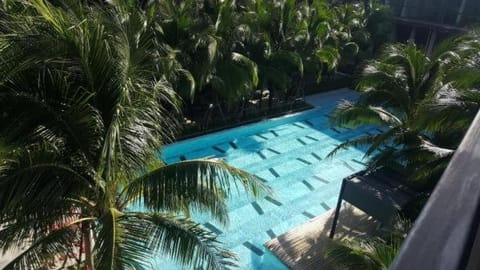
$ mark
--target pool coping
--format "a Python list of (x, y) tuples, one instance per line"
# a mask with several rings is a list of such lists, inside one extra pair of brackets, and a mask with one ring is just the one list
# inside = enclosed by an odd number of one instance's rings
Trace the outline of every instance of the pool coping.
[(328, 97), (329, 98), (334, 95), (346, 92), (350, 92), (351, 93), (356, 91), (346, 88), (342, 88), (329, 91), (311, 95), (305, 97), (305, 102), (313, 107), (307, 109), (289, 113), (282, 115), (269, 118), (262, 119), (258, 121), (254, 121), (242, 123), (238, 126), (228, 127), (217, 130), (196, 136), (183, 139), (172, 142), (163, 146), (168, 146), (179, 143), (185, 143), (195, 139), (199, 139), (226, 131), (226, 130), (231, 131), (242, 128), (246, 125), (253, 125), (287, 118), (294, 117), (298, 115), (320, 109), (324, 106), (319, 105), (318, 102), (319, 100), (325, 102), (324, 98)]

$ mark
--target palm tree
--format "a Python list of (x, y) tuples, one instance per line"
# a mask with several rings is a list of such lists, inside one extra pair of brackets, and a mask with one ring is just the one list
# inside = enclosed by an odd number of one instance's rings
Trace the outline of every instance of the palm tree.
[(396, 221), (393, 228), (382, 237), (377, 236), (366, 239), (354, 239), (334, 240), (327, 245), (325, 256), (328, 265), (336, 269), (344, 269), (387, 270), (393, 261), (400, 249), (402, 243), (411, 227), (411, 223), (407, 220), (401, 218)]
[[(423, 102), (419, 108), (419, 116), (415, 123), (417, 127), (422, 129), (429, 134), (431, 141), (442, 148), (455, 149), (457, 148), (475, 116), (480, 108), (480, 66), (480, 62), (478, 58), (478, 53), (480, 49), (480, 37), (477, 31), (473, 31), (468, 34), (453, 38), (445, 43), (450, 47), (454, 48), (444, 60), (449, 63), (449, 68), (445, 73), (442, 86), (429, 94), (429, 97)], [(433, 158), (427, 155), (418, 161), (427, 164), (419, 168), (415, 175), (418, 178), (424, 178), (433, 175), (440, 176), (454, 152), (450, 152), (450, 154), (446, 154), (439, 158)]]
[(20, 246), (25, 249), (3, 269), (37, 269), (47, 266), (58, 254), (72, 255), (72, 250), (77, 252), (77, 269), (148, 269), (156, 254), (164, 253), (186, 267), (205, 267), (209, 269), (223, 269), (234, 265), (234, 254), (222, 248), (212, 234), (190, 218), (192, 212), (205, 212), (221, 224), (228, 224), (226, 201), (237, 188), (257, 196), (266, 189), (257, 178), (217, 160), (195, 160), (166, 165), (157, 160), (157, 151), (163, 142), (172, 136), (174, 113), (179, 103), (163, 68), (168, 65), (158, 37), (158, 29), (148, 13), (141, 11), (130, 1), (115, 1), (115, 5), (101, 8), (76, 1), (64, 1), (57, 7), (44, 0), (34, 0), (27, 3), (16, 3), (15, 12), (2, 12), (0, 20), (0, 78), (0, 160), (0, 250)]
[(194, 92), (191, 91), (189, 96), (183, 95), (193, 102), (196, 95), (206, 92), (228, 103), (236, 102), (256, 88), (258, 82), (257, 65), (242, 52), (240, 36), (242, 29), (237, 23), (238, 15), (236, 1), (215, 1), (202, 3), (194, 1), (175, 1), (169, 0), (151, 3), (155, 10), (156, 21), (163, 30), (163, 41), (176, 52), (178, 60), (182, 67), (189, 72), (188, 79), (191, 75), (194, 80)]
[(378, 58), (367, 63), (360, 75), (357, 88), (360, 92), (359, 100), (355, 102), (346, 101), (340, 104), (334, 113), (331, 123), (335, 125), (354, 127), (367, 124), (376, 125), (382, 130), (378, 133), (366, 135), (343, 143), (336, 147), (329, 155), (335, 154), (338, 150), (352, 146), (368, 145), (365, 156), (371, 157), (369, 164), (371, 168), (384, 165), (399, 164), (414, 172), (418, 165), (415, 161), (417, 157), (433, 154), (441, 159), (452, 155), (453, 150), (438, 147), (431, 142), (427, 133), (416, 124), (422, 102), (426, 100), (431, 93), (442, 87), (442, 81), (444, 73), (448, 66), (448, 61), (441, 61), (448, 57), (451, 51), (443, 48), (430, 58), (424, 52), (413, 44), (408, 44), (395, 44), (387, 46)]
[(338, 146), (330, 155), (345, 147), (352, 146), (369, 145), (365, 156), (373, 156), (369, 164), (372, 169), (378, 166), (396, 164), (401, 166), (413, 180), (429, 181), (433, 185), (446, 167), (451, 157), (480, 107), (478, 73), (479, 69), (478, 52), (480, 41), (478, 32), (473, 31), (465, 35), (448, 40), (438, 45), (430, 57), (411, 44), (389, 45), (377, 60), (367, 63), (360, 76), (358, 87), (361, 93), (358, 103), (344, 102), (337, 109), (332, 124), (356, 126), (364, 124), (378, 125), (381, 129), (380, 133), (360, 137)]
[(401, 242), (397, 239), (392, 239), (388, 242), (387, 242), (381, 238), (373, 238), (365, 241), (353, 240), (345, 240), (340, 243), (334, 242), (332, 243), (326, 253), (326, 257), (331, 260), (329, 264), (334, 265), (333, 269), (342, 269), (346, 270), (351, 269), (378, 270), (387, 270), (397, 254), (400, 248)]
[[(299, 80), (303, 75), (303, 61), (301, 55), (297, 52), (297, 48), (304, 46), (308, 42), (309, 36), (306, 27), (306, 17), (303, 11), (307, 7), (306, 3), (299, 3), (297, 7), (294, 1), (280, 1), (280, 2), (261, 0), (256, 0), (246, 7), (246, 10), (241, 13), (239, 21), (248, 34), (244, 40), (242, 41), (245, 47), (245, 53), (258, 65), (259, 85), (263, 90), (267, 89), (270, 91), (269, 100), (269, 106), (273, 106), (273, 95), (280, 95), (287, 98), (293, 94), (295, 86), (299, 84)], [(302, 12), (302, 15), (297, 14)]]
[(478, 89), (480, 85), (479, 75), (480, 63), (478, 56), (480, 49), (480, 33), (476, 31), (471, 31), (470, 33), (448, 40), (448, 45), (455, 48), (444, 61), (455, 63), (446, 73), (444, 80), (445, 82), (441, 88), (431, 94), (429, 99), (425, 103), (423, 107), (424, 113), (422, 114), (425, 118), (419, 119), (420, 124), (424, 125), (430, 131), (443, 133), (450, 132), (458, 132), (461, 136), (465, 133), (478, 110)]
[(291, 89), (302, 88), (304, 71), (316, 77), (316, 81), (320, 82), (323, 73), (335, 70), (343, 57), (354, 56), (358, 51), (359, 47), (357, 43), (360, 36), (366, 36), (365, 29), (366, 14), (362, 5), (346, 5), (333, 6), (325, 0), (303, 1), (289, 1), (256, 0), (247, 4), (240, 19), (250, 34), (248, 39), (244, 41), (247, 53), (258, 65), (260, 86), (274, 91), (286, 97), (291, 96), (296, 93)]
[(377, 1), (370, 1), (366, 6), (368, 6), (368, 10), (367, 14), (368, 18), (365, 26), (369, 34), (370, 38), (371, 47), (371, 51), (375, 53), (379, 47), (389, 41), (392, 34), (393, 30), (392, 10), (387, 6), (381, 4)]

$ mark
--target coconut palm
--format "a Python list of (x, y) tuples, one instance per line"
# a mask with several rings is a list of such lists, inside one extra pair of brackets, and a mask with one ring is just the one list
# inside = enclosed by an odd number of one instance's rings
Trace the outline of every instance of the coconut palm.
[(424, 112), (419, 120), (419, 124), (423, 125), (430, 131), (443, 133), (454, 132), (458, 132), (461, 136), (465, 133), (478, 110), (478, 89), (480, 85), (479, 75), (480, 67), (479, 53), (480, 51), (480, 34), (474, 30), (469, 33), (449, 40), (449, 44), (455, 49), (446, 60), (450, 62), (455, 62), (454, 66), (450, 68), (445, 76), (443, 87), (432, 93), (430, 98), (426, 101), (423, 107)]
[(330, 264), (333, 265), (333, 269), (340, 269), (344, 270), (353, 269), (378, 270), (387, 270), (397, 254), (400, 248), (401, 242), (397, 239), (392, 239), (388, 242), (380, 238), (373, 238), (365, 241), (351, 240), (345, 240), (340, 243), (332, 243), (326, 253), (326, 257), (331, 260)]
[[(421, 128), (429, 134), (431, 141), (444, 148), (455, 149), (457, 148), (475, 116), (480, 108), (480, 66), (478, 55), (480, 47), (480, 39), (477, 32), (473, 31), (465, 35), (454, 38), (448, 41), (455, 50), (450, 52), (449, 57), (444, 60), (450, 63), (455, 62), (445, 74), (442, 87), (430, 93), (428, 98), (423, 102), (419, 108), (419, 116), (415, 123), (418, 128)], [(416, 173), (417, 178), (432, 175), (440, 176), (447, 164), (453, 152), (440, 158), (432, 158), (427, 155), (418, 161), (427, 165), (418, 169)]]
[(413, 180), (437, 180), (444, 170), (479, 108), (478, 79), (479, 62), (478, 53), (480, 41), (478, 33), (473, 31), (468, 34), (448, 40), (438, 45), (430, 58), (412, 44), (389, 46), (378, 59), (367, 64), (361, 75), (358, 86), (361, 93), (358, 103), (345, 102), (338, 107), (332, 123), (349, 125), (374, 124), (382, 128), (380, 133), (361, 137), (347, 142), (336, 148), (331, 154), (345, 147), (352, 146), (369, 145), (365, 156), (373, 156), (370, 162), (370, 168), (399, 162)]
[(380, 46), (389, 41), (393, 31), (393, 27), (392, 12), (389, 7), (383, 5), (376, 1), (369, 1), (368, 5), (366, 5), (368, 8), (367, 14), (368, 18), (365, 27), (369, 34), (370, 38), (371, 48), (373, 52), (376, 52), (379, 47)]
[(19, 246), (25, 249), (3, 269), (38, 269), (49, 266), (59, 255), (76, 256), (78, 269), (149, 269), (156, 255), (162, 253), (171, 257), (184, 266), (194, 268), (223, 269), (234, 265), (234, 254), (224, 249), (210, 232), (191, 219), (191, 213), (205, 212), (221, 224), (228, 224), (226, 201), (236, 189), (256, 195), (266, 189), (257, 178), (217, 160), (195, 160), (166, 165), (157, 160), (157, 151), (163, 142), (172, 136), (174, 110), (178, 107), (175, 94), (166, 78), (164, 67), (168, 64), (157, 38), (158, 29), (147, 13), (140, 10), (130, 1), (116, 1), (116, 5), (101, 8), (75, 1), (62, 1), (61, 6), (55, 6), (43, 0), (34, 0), (27, 3), (17, 3), (16, 13), (2, 13), (0, 20), (0, 109), (0, 225), (0, 250)]
[(306, 7), (306, 3), (299, 3), (297, 7), (294, 1), (283, 1), (279, 2), (273, 1), (258, 0), (253, 2), (244, 10), (239, 18), (240, 25), (248, 34), (242, 42), (245, 46), (245, 53), (257, 64), (259, 77), (259, 84), (262, 89), (270, 89), (270, 94), (269, 105), (272, 105), (273, 96), (282, 96), (287, 97), (293, 94), (296, 85), (303, 75), (303, 61), (301, 56), (296, 50), (298, 47), (305, 46), (309, 39), (308, 32), (306, 28), (306, 18), (302, 12), (304, 7)]
[[(314, 47), (308, 51), (315, 53), (311, 59), (317, 62), (313, 69), (318, 70), (324, 73), (340, 68), (344, 69), (357, 64), (358, 60), (361, 60), (372, 57), (372, 52), (376, 52), (379, 46), (386, 42), (391, 31), (391, 21), (388, 7), (376, 1), (367, 1), (339, 4), (333, 4), (323, 0), (316, 0), (312, 2), (311, 31), (315, 37), (313, 41)], [(318, 74), (317, 81), (321, 81), (321, 74)]]
[[(330, 72), (355, 60), (356, 56), (359, 52), (361, 46), (365, 46), (369, 41), (370, 36), (366, 30), (368, 15), (365, 11), (365, 5), (360, 3), (347, 3), (340, 5), (328, 5), (323, 1), (314, 1), (315, 10), (312, 23), (312, 30), (316, 35), (314, 46), (314, 54), (311, 59), (317, 61), (320, 72), (317, 76), (318, 83), (321, 78), (321, 73)], [(318, 11), (326, 8), (331, 12), (328, 13)]]
[[(361, 3), (355, 3), (333, 4), (323, 0), (312, 1), (308, 11), (309, 16), (308, 25), (311, 38), (309, 45), (300, 47), (301, 53), (304, 57), (305, 67), (306, 72), (311, 74), (315, 73), (317, 82), (320, 82), (322, 75), (330, 73), (338, 68), (344, 69), (355, 65), (358, 58), (367, 56), (369, 51), (376, 48), (370, 48), (373, 40), (376, 46), (385, 41), (384, 35), (384, 29), (388, 29), (389, 21), (389, 17), (384, 15), (388, 9), (384, 6), (379, 4), (374, 1)], [(373, 27), (374, 22), (384, 27)]]
[(382, 237), (377, 236), (366, 239), (354, 239), (334, 240), (327, 245), (325, 256), (328, 265), (336, 269), (344, 269), (387, 270), (393, 261), (400, 249), (401, 244), (411, 227), (411, 223), (407, 220), (403, 219), (398, 219), (391, 230), (386, 232), (386, 236)]
[(243, 29), (237, 25), (238, 12), (236, 10), (237, 6), (235, 1), (215, 1), (202, 3), (195, 1), (169, 1), (152, 2), (152, 8), (155, 7), (156, 19), (163, 31), (163, 41), (177, 53), (180, 64), (193, 76), (195, 84), (195, 92), (190, 92), (188, 98), (193, 102), (195, 96), (205, 91), (224, 101), (231, 103), (237, 101), (243, 96), (254, 90), (258, 82), (257, 66), (254, 62), (241, 52), (241, 41), (239, 37)]
[(346, 147), (368, 145), (365, 156), (371, 157), (369, 164), (371, 168), (394, 163), (399, 163), (413, 170), (418, 165), (413, 157), (430, 154), (443, 158), (451, 155), (453, 150), (438, 147), (431, 142), (427, 133), (416, 124), (418, 117), (421, 103), (425, 101), (430, 94), (443, 86), (442, 78), (448, 61), (441, 61), (449, 56), (450, 51), (445, 49), (440, 50), (431, 58), (426, 55), (424, 51), (410, 43), (408, 44), (395, 44), (387, 46), (380, 56), (376, 59), (367, 63), (360, 75), (357, 87), (360, 92), (360, 96), (357, 102), (346, 101), (340, 104), (334, 113), (331, 123), (337, 125), (353, 127), (366, 124), (376, 125), (381, 129), (379, 133), (365, 135), (348, 141), (339, 145), (331, 152), (329, 156)]

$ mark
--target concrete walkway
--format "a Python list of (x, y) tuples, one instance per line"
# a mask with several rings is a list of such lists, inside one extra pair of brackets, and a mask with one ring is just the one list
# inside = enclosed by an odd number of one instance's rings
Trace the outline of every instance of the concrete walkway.
[(320, 107), (320, 104), (325, 104), (326, 101), (337, 102), (338, 102), (338, 96), (349, 96), (356, 97), (358, 96), (358, 92), (354, 91), (355, 90), (344, 88), (343, 88), (335, 90), (321, 93), (305, 96), (305, 102), (315, 107)]
[[(330, 269), (328, 262), (324, 257), (325, 248), (331, 240), (328, 236), (330, 231), (335, 208), (322, 215), (318, 216), (278, 237), (269, 241), (264, 245), (291, 269), (298, 270), (309, 270), (313, 269), (326, 270)], [(353, 238), (364, 238), (374, 234), (379, 223), (361, 211), (347, 203), (343, 204), (339, 219), (335, 236), (335, 239)]]

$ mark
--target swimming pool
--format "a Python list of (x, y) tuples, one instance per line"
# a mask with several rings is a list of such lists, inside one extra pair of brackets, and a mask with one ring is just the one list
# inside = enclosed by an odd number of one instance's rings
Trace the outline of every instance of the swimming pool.
[[(274, 194), (256, 201), (245, 195), (238, 195), (228, 200), (230, 224), (226, 229), (212, 222), (205, 216), (195, 214), (194, 219), (216, 234), (224, 246), (237, 254), (241, 269), (288, 269), (262, 245), (266, 242), (282, 234), (314, 217), (324, 213), (335, 206), (338, 198), (341, 180), (345, 177), (364, 168), (362, 158), (364, 153), (362, 149), (351, 148), (341, 152), (331, 159), (324, 158), (337, 144), (368, 132), (375, 133), (375, 128), (367, 127), (353, 130), (328, 127), (328, 115), (340, 100), (357, 98), (354, 92), (342, 92), (324, 99), (318, 108), (287, 116), (240, 127), (179, 142), (165, 147), (162, 153), (162, 159), (167, 163), (188, 159), (211, 157), (222, 158), (228, 163), (258, 176), (274, 189)], [(162, 269), (180, 269), (173, 262), (169, 262), (162, 258), (161, 263)]]

